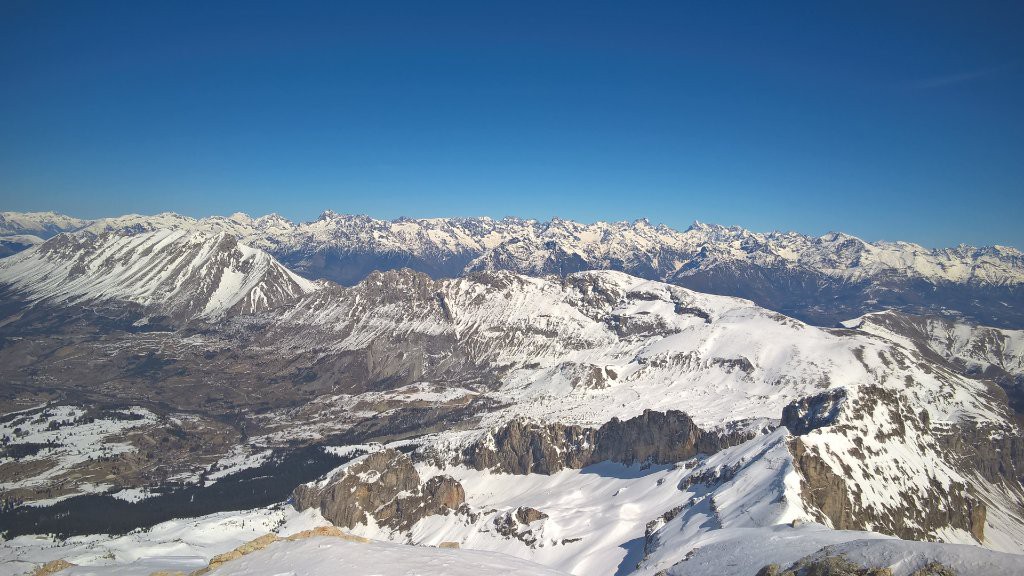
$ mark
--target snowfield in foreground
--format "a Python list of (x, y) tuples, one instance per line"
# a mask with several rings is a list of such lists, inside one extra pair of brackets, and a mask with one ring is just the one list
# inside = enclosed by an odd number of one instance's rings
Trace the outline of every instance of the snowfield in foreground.
[[(46, 537), (19, 537), (0, 547), (0, 575), (29, 574), (45, 562), (63, 558), (75, 565), (58, 573), (64, 576), (148, 576), (157, 571), (188, 573), (206, 566), (215, 555), (223, 554), (274, 530), (282, 537), (329, 524), (315, 512), (297, 513), (289, 508), (274, 507), (249, 511), (215, 514), (199, 518), (166, 522), (151, 529), (119, 537), (96, 535), (59, 541)], [(831, 530), (813, 523), (794, 527), (783, 525), (710, 531), (686, 560), (667, 570), (667, 574), (693, 576), (753, 575), (770, 562), (786, 567), (804, 558), (842, 555), (859, 565), (891, 568), (894, 576), (906, 576), (935, 560), (954, 569), (958, 575), (1012, 576), (1024, 573), (1024, 557), (993, 552), (979, 547), (906, 541), (864, 532)], [(265, 548), (218, 566), (210, 574), (221, 575), (290, 576), (339, 574), (393, 576), (469, 575), (478, 576), (509, 573), (546, 575), (569, 574), (534, 562), (494, 551), (438, 548), (377, 541), (361, 543), (333, 537), (316, 537), (295, 541), (279, 540)], [(606, 573), (631, 574), (631, 569), (614, 572), (615, 564), (574, 572), (578, 574)], [(642, 569), (635, 574), (653, 574), (654, 570)]]
[(210, 572), (211, 576), (273, 575), (333, 576), (340, 574), (359, 574), (387, 576), (503, 576), (509, 573), (555, 576), (566, 574), (524, 560), (492, 552), (430, 548), (412, 548), (406, 545), (383, 543), (362, 544), (322, 536), (301, 541), (276, 543), (263, 550), (244, 557)]

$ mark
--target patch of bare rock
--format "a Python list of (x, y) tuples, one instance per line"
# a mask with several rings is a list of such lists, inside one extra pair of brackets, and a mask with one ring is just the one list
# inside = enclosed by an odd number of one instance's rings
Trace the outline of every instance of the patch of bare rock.
[(409, 456), (395, 449), (386, 449), (369, 455), (336, 475), (324, 484), (312, 483), (298, 486), (293, 493), (293, 502), (296, 509), (318, 508), (322, 515), (336, 526), (351, 528), (366, 521), (371, 515), (379, 525), (399, 530), (407, 530), (424, 517), (439, 514), (450, 514), (465, 504), (465, 492), (461, 484), (449, 475), (436, 476), (423, 483)]

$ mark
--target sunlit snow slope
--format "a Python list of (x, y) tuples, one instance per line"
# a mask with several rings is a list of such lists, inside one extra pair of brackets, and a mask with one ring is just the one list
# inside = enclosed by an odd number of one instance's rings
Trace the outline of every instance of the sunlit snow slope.
[(316, 290), (315, 284), (289, 271), (264, 252), (239, 243), (230, 235), (162, 230), (138, 235), (57, 236), (36, 247), (0, 261), (0, 281), (35, 301), (78, 303), (121, 303), (137, 306), (156, 315), (185, 319), (194, 317), (217, 318), (229, 312), (246, 313), (269, 309)]

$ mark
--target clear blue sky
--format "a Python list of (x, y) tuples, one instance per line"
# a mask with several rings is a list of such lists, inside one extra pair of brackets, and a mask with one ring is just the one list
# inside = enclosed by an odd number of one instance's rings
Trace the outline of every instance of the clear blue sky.
[(313, 219), (324, 209), (382, 217), (472, 215), (617, 220), (641, 218), (684, 228), (694, 219), (762, 230), (791, 229), (814, 234), (840, 229), (870, 239), (906, 239), (933, 246), (965, 243), (1024, 245), (1024, 2), (550, 2), (116, 2), (9, 0), (0, 3), (0, 210), (57, 210), (86, 217), (167, 210), (193, 215), (276, 212), (296, 220)]

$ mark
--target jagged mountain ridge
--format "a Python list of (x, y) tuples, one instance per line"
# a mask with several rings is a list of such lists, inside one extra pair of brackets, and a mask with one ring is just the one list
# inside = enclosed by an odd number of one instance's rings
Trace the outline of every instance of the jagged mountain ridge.
[[(380, 220), (364, 216), (342, 215), (327, 210), (316, 221), (295, 223), (275, 214), (254, 218), (239, 212), (228, 217), (191, 218), (169, 213), (152, 216), (133, 215), (99, 220), (84, 228), (91, 232), (189, 227), (234, 233), (240, 240), (272, 252), (304, 247), (313, 251), (331, 248), (351, 252), (370, 249), (405, 254), (417, 258), (437, 257), (449, 261), (468, 254), (476, 255), (466, 270), (503, 269), (530, 275), (573, 272), (578, 270), (558, 270), (544, 252), (560, 250), (569, 256), (577, 256), (591, 269), (638, 269), (645, 265), (662, 278), (688, 274), (696, 267), (717, 265), (717, 260), (746, 260), (765, 267), (781, 265), (808, 268), (848, 281), (858, 281), (888, 274), (904, 274), (932, 281), (1016, 285), (1024, 283), (1024, 257), (1018, 249), (1002, 246), (929, 249), (907, 242), (867, 242), (843, 233), (829, 233), (816, 238), (792, 232), (755, 233), (744, 229), (696, 222), (684, 232), (663, 225), (653, 226), (647, 221), (582, 223), (556, 218), (546, 222), (508, 218), (447, 218)], [(498, 257), (509, 257), (517, 264), (489, 262)], [(686, 256), (686, 261), (673, 260), (672, 256)]]
[(454, 218), (379, 220), (363, 216), (340, 215), (329, 211), (313, 222), (295, 223), (273, 214), (255, 219), (244, 214), (196, 219), (168, 213), (151, 216), (130, 215), (93, 221), (84, 229), (89, 232), (120, 231), (137, 232), (168, 228), (233, 233), (241, 242), (266, 250), (302, 276), (353, 285), (373, 271), (408, 267), (438, 277), (455, 277), (473, 270), (507, 270), (537, 276), (595, 269), (614, 269), (644, 278), (665, 281), (702, 291), (748, 298), (761, 305), (818, 325), (829, 325), (873, 311), (891, 308), (916, 313), (958, 314), (979, 323), (1004, 327), (1024, 327), (1024, 257), (1018, 249), (1003, 246), (930, 249), (906, 242), (867, 242), (839, 232), (813, 237), (791, 232), (754, 233), (740, 228), (696, 223), (683, 232), (645, 221), (583, 224), (558, 218), (547, 222), (520, 219)]

